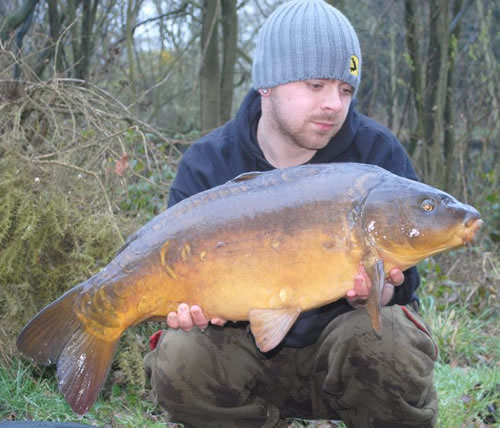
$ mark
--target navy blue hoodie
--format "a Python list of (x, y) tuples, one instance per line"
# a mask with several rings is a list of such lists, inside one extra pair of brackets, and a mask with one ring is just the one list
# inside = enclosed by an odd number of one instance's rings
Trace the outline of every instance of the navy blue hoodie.
[[(274, 168), (265, 158), (257, 142), (257, 126), (261, 113), (261, 102), (259, 93), (252, 89), (244, 100), (235, 118), (206, 135), (189, 147), (180, 162), (177, 174), (170, 190), (168, 206), (172, 206), (187, 197), (224, 183), (245, 172), (270, 170)], [(403, 147), (392, 133), (380, 124), (356, 111), (353, 102), (343, 125), (339, 131), (324, 148), (317, 151), (309, 163), (358, 162), (378, 165), (398, 175), (417, 180), (417, 176)], [(333, 318), (352, 309), (346, 300), (342, 299), (323, 307), (302, 313), (283, 341), (281, 346), (303, 347), (315, 342), (323, 329)], [(415, 267), (405, 271), (405, 282), (395, 289), (394, 297), (389, 304), (407, 304), (416, 300), (415, 291), (419, 284), (419, 276)]]

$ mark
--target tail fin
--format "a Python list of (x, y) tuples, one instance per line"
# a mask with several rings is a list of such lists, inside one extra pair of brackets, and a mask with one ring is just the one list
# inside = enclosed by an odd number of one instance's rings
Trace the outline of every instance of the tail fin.
[(116, 347), (118, 339), (109, 342), (93, 335), (87, 331), (74, 312), (74, 302), (82, 287), (77, 286), (66, 293), (41, 311), (24, 327), (17, 340), (17, 347), (24, 355), (43, 365), (56, 364), (59, 390), (76, 413), (82, 414), (88, 411), (95, 401), (108, 373)]

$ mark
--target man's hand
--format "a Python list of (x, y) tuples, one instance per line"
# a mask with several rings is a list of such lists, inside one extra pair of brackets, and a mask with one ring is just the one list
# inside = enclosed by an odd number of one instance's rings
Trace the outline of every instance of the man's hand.
[[(197, 304), (190, 307), (185, 303), (179, 304), (177, 312), (170, 312), (167, 316), (167, 326), (174, 329), (180, 328), (185, 331), (190, 331), (193, 327), (197, 327), (203, 330), (208, 327), (209, 321), (204, 315), (202, 310)], [(227, 322), (223, 318), (214, 317), (209, 322), (215, 325), (222, 326)]]
[[(346, 300), (354, 307), (363, 306), (368, 298), (372, 284), (363, 266), (360, 266), (358, 273), (354, 279), (354, 287), (346, 293)], [(389, 273), (388, 282), (384, 283), (384, 288), (382, 292), (381, 302), (382, 306), (387, 305), (392, 298), (394, 291), (394, 287), (401, 285), (404, 281), (404, 274), (399, 268), (393, 268)]]

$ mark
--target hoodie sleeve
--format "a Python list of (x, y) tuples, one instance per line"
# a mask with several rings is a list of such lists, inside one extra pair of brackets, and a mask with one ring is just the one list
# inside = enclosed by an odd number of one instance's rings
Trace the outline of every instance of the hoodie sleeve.
[(418, 181), (418, 177), (404, 148), (397, 138), (387, 130), (387, 134), (378, 132), (375, 137), (368, 153), (368, 162), (382, 167), (397, 175)]
[(217, 129), (199, 140), (190, 146), (183, 155), (179, 164), (176, 175), (169, 192), (168, 207), (172, 206), (184, 199), (223, 183), (232, 178), (229, 168), (229, 162), (222, 158), (223, 155), (218, 144), (221, 140), (221, 129)]
[(205, 167), (196, 147), (193, 145), (186, 151), (179, 164), (176, 175), (169, 192), (168, 207), (171, 207), (184, 199), (209, 188), (211, 188), (207, 182), (207, 177), (204, 171), (204, 167)]

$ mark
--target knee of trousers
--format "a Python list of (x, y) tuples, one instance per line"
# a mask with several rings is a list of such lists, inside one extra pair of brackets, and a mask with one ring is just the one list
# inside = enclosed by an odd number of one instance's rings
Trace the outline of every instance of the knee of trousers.
[(433, 414), (437, 407), (435, 389), (433, 383), (433, 369), (437, 354), (437, 347), (424, 323), (416, 313), (398, 305), (382, 308), (382, 333), (380, 338), (372, 329), (368, 315), (365, 310), (355, 310), (334, 319), (326, 328), (319, 340), (315, 368), (315, 378), (318, 385), (327, 395), (337, 410), (362, 406), (374, 409), (387, 409), (387, 421), (391, 416), (404, 418), (427, 407), (430, 412), (425, 418)]
[(219, 329), (214, 331), (212, 327), (203, 332), (196, 330), (186, 332), (175, 330), (166, 330), (162, 335), (155, 350), (148, 354), (145, 362), (146, 370), (151, 374), (151, 385), (158, 402), (166, 407), (174, 405), (183, 405), (188, 399), (191, 404), (198, 403), (207, 403), (214, 400), (228, 406), (233, 405), (242, 400), (241, 394), (247, 390), (246, 386), (252, 382), (252, 376), (256, 374), (251, 368), (252, 364), (242, 347), (233, 346), (233, 342), (239, 340), (239, 335), (244, 339), (245, 332), (232, 332), (229, 336), (227, 329)]

